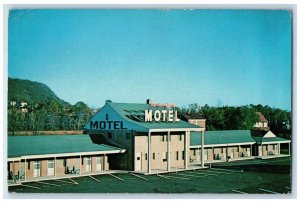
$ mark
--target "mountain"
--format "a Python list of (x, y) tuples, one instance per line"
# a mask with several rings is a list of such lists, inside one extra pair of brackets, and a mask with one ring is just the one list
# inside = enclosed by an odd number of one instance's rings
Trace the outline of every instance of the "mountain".
[(52, 101), (62, 104), (66, 104), (68, 103), (56, 96), (54, 92), (46, 85), (42, 83), (38, 82), (32, 82), (34, 81), (20, 79), (8, 78), (8, 102), (12, 101), (21, 102), (26, 102), (29, 104), (44, 103), (48, 103)]

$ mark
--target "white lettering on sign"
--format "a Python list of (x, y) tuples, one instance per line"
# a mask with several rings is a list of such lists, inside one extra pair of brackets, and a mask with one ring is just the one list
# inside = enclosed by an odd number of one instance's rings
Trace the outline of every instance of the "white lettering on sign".
[(161, 117), (161, 115), (160, 111), (157, 111), (157, 109), (154, 113), (154, 117), (155, 121), (160, 121)]
[(145, 120), (146, 122), (149, 121), (147, 122), (151, 121), (152, 123), (152, 110), (145, 110)]
[(158, 122), (161, 121), (173, 121), (178, 122), (181, 120), (178, 117), (177, 111), (171, 110), (155, 110), (153, 115), (153, 110), (145, 110), (145, 122), (152, 122), (154, 117), (154, 120)]

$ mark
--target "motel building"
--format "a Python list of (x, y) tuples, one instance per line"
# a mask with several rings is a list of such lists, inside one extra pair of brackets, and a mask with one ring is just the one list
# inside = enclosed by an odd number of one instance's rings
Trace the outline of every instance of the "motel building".
[(127, 103), (116, 103), (109, 101), (104, 105), (84, 127), (84, 133), (89, 134), (94, 143), (103, 143), (127, 149), (125, 154), (116, 155), (113, 163), (110, 167), (147, 174), (152, 174), (175, 171), (199, 168), (204, 167), (204, 162), (198, 166), (191, 166), (189, 161), (190, 153), (190, 136), (192, 132), (199, 132), (201, 136), (198, 139), (204, 139), (204, 128), (181, 120), (174, 104), (156, 104), (148, 100), (145, 104)]
[(150, 99), (145, 103), (115, 103), (107, 100), (104, 105), (84, 127), (82, 135), (22, 136), (8, 136), (8, 154), (7, 163), (8, 183), (13, 184), (30, 181), (50, 179), (57, 179), (118, 172), (124, 172), (141, 173), (146, 175), (186, 170), (192, 170), (205, 168), (205, 164), (260, 158), (273, 158), (285, 156), (290, 156), (290, 140), (277, 137), (271, 131), (247, 130), (205, 131), (205, 119), (196, 115), (179, 115), (176, 105), (153, 103)]
[(49, 179), (59, 179), (61, 178), (90, 175), (102, 173), (107, 173), (109, 170), (109, 166), (108, 157), (114, 154), (125, 153), (124, 149), (119, 148), (102, 144), (94, 144), (87, 135), (52, 135), (48, 136), (8, 136), (8, 150), (7, 167), (8, 185), (17, 184), (22, 182), (26, 182)]

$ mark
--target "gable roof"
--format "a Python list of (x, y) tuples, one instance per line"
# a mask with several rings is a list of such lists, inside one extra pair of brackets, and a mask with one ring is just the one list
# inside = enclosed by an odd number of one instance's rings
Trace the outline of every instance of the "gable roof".
[[(259, 144), (272, 143), (288, 143), (292, 141), (283, 138), (277, 137), (269, 130), (266, 134), (266, 132), (262, 132), (246, 130), (226, 130), (224, 131), (206, 131), (204, 135), (204, 139), (205, 145), (224, 145), (222, 146), (233, 144), (240, 144), (245, 143), (250, 144), (250, 143), (254, 144), (255, 143)], [(201, 146), (202, 144), (201, 136), (201, 132), (191, 132), (190, 145), (192, 147)], [(259, 135), (260, 133), (264, 133), (262, 137)], [(271, 134), (275, 136), (269, 136), (269, 134)]]
[(18, 157), (25, 156), (34, 156), (51, 155), (55, 154), (59, 156), (61, 154), (79, 153), (98, 152), (119, 153), (124, 152), (124, 149), (119, 148), (103, 144), (94, 144), (88, 135), (52, 135), (50, 136), (8, 136), (8, 158)]
[(167, 110), (167, 108), (166, 107), (156, 106), (154, 107), (149, 104), (131, 103), (120, 103), (108, 102), (107, 105), (110, 105), (121, 117), (130, 122), (145, 128), (149, 130), (150, 129), (181, 129), (179, 128), (188, 129), (200, 129), (201, 127), (189, 123), (182, 120), (175, 122), (161, 121), (157, 122), (157, 121), (148, 122), (144, 122), (145, 110)]
[(262, 144), (274, 142), (275, 143), (288, 143), (292, 141), (283, 138), (277, 137), (267, 137), (253, 136), (253, 138), (257, 144)]
[[(251, 136), (251, 134), (250, 130), (227, 130), (225, 131), (206, 131), (204, 135), (204, 144), (207, 145), (224, 145), (242, 143), (250, 143), (254, 144), (255, 142)], [(194, 146), (198, 146), (202, 144), (201, 136), (201, 132), (191, 132), (191, 141), (190, 143), (191, 147)]]

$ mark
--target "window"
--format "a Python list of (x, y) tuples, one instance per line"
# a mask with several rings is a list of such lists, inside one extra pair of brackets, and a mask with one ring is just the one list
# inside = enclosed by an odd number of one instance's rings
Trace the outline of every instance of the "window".
[(153, 160), (155, 160), (155, 153), (153, 153)]
[(176, 151), (176, 160), (179, 160), (179, 151)]
[(186, 159), (185, 158), (185, 154), (183, 150), (182, 152), (182, 160)]
[(193, 154), (195, 157), (196, 153), (196, 149), (193, 150)]
[(40, 169), (40, 161), (34, 161), (34, 169)]
[(167, 152), (164, 153), (163, 162), (167, 161), (167, 155), (168, 157)]
[(273, 145), (273, 150), (275, 150), (275, 145)]
[(112, 139), (110, 138), (112, 138), (112, 133), (110, 132), (108, 132), (108, 138)]
[(129, 140), (130, 138), (130, 133), (126, 133), (126, 139)]
[(86, 165), (91, 165), (91, 157), (86, 157)]
[(235, 148), (237, 153), (239, 151), (239, 147), (238, 147)]
[(54, 160), (48, 160), (48, 168), (54, 168)]
[(145, 160), (147, 160), (147, 153), (145, 153)]
[(181, 135), (183, 134), (179, 135), (179, 141), (183, 141), (182, 140), (183, 135)]
[(96, 157), (96, 164), (101, 164), (101, 157)]
[(63, 167), (66, 167), (66, 159), (63, 159)]

